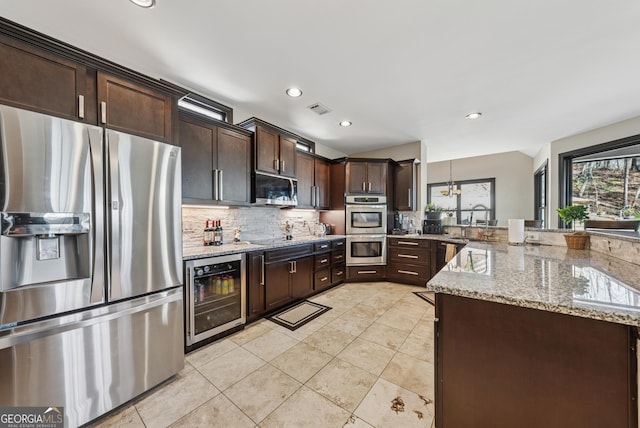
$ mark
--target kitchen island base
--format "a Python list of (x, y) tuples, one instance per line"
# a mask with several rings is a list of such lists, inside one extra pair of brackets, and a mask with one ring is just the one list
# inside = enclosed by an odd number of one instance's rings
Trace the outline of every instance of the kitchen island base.
[(637, 390), (636, 327), (446, 294), (436, 293), (436, 336), (436, 428), (494, 427), (544, 428), (637, 427)]

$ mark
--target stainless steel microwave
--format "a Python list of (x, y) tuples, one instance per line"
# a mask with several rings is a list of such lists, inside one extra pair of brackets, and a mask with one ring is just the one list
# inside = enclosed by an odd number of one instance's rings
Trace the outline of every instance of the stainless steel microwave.
[(289, 206), (297, 206), (297, 180), (293, 178), (288, 178), (275, 175), (256, 172), (255, 177), (255, 204)]

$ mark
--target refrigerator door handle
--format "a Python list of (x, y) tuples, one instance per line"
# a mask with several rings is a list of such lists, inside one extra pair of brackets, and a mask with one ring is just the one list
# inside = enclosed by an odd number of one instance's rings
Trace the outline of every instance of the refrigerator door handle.
[(117, 134), (107, 132), (106, 137), (107, 148), (109, 156), (108, 211), (110, 230), (107, 244), (110, 257), (108, 268), (110, 283), (108, 298), (111, 300), (122, 296), (122, 292), (119, 272), (120, 264), (120, 253), (119, 249), (120, 235), (120, 221), (122, 206), (119, 191), (120, 178), (119, 175), (119, 161), (118, 138)]
[(104, 189), (103, 140), (103, 132), (91, 129), (87, 131), (89, 135), (89, 146), (91, 157), (93, 173), (93, 190), (94, 196), (92, 209), (93, 215), (92, 239), (93, 243), (91, 250), (93, 254), (93, 264), (91, 267), (92, 275), (92, 279), (90, 299), (90, 303), (96, 303), (104, 301), (105, 295), (105, 233), (105, 223), (104, 204), (105, 198)]

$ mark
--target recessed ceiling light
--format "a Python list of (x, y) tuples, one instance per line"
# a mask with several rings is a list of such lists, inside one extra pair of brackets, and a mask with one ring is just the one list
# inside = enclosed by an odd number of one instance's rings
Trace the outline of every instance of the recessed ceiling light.
[(343, 127), (348, 127), (352, 125), (352, 122), (347, 120), (343, 121), (342, 121), (338, 124)]
[(129, 0), (133, 3), (141, 7), (146, 8), (151, 8), (155, 6), (155, 0)]
[(291, 97), (299, 97), (302, 95), (302, 91), (298, 88), (292, 87), (293, 88), (288, 88), (285, 93)]
[(477, 112), (472, 112), (474, 113), (470, 113), (465, 116), (468, 119), (475, 119), (479, 118), (482, 114), (483, 113)]

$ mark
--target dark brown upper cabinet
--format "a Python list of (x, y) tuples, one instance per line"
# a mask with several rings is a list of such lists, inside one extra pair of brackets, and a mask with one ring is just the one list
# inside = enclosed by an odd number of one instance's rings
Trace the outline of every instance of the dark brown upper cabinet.
[(292, 177), (296, 177), (296, 140), (281, 134), (274, 130), (264, 126), (258, 125), (255, 129), (255, 167), (256, 171), (287, 176)]
[(413, 211), (417, 210), (416, 203), (416, 199), (417, 193), (416, 189), (417, 181), (417, 172), (414, 158), (409, 160), (399, 161), (397, 166), (395, 167), (394, 194), (394, 210), (405, 211)]
[(296, 156), (298, 141), (302, 140), (308, 145), (315, 148), (315, 143), (305, 140), (304, 138), (257, 118), (253, 117), (237, 124), (239, 126), (254, 132), (255, 139), (254, 158), (254, 169), (258, 172), (295, 178), (297, 177)]
[(113, 75), (98, 70), (97, 77), (97, 88), (99, 111), (99, 124), (111, 129), (134, 134), (164, 142), (173, 143), (172, 126), (172, 120), (176, 102), (172, 95), (132, 81)]
[(330, 183), (330, 161), (304, 152), (297, 152), (297, 159), (298, 199), (298, 207), (303, 208), (330, 209), (329, 187)]
[(374, 161), (352, 161), (350, 160), (346, 162), (345, 172), (346, 174), (346, 191), (347, 195), (386, 195), (387, 189), (388, 161), (382, 161), (378, 162)]
[(251, 164), (251, 140), (250, 133), (243, 129), (230, 129), (223, 127), (221, 123), (207, 120), (187, 113), (181, 112), (179, 116), (178, 126), (179, 142), (182, 149), (182, 167), (183, 201), (193, 203), (210, 203), (228, 205), (249, 205), (251, 201), (251, 188), (250, 184)]
[(78, 121), (97, 124), (96, 103), (95, 74), (79, 63), (62, 57), (21, 41), (2, 35), (0, 39), (0, 102), (17, 107)]

